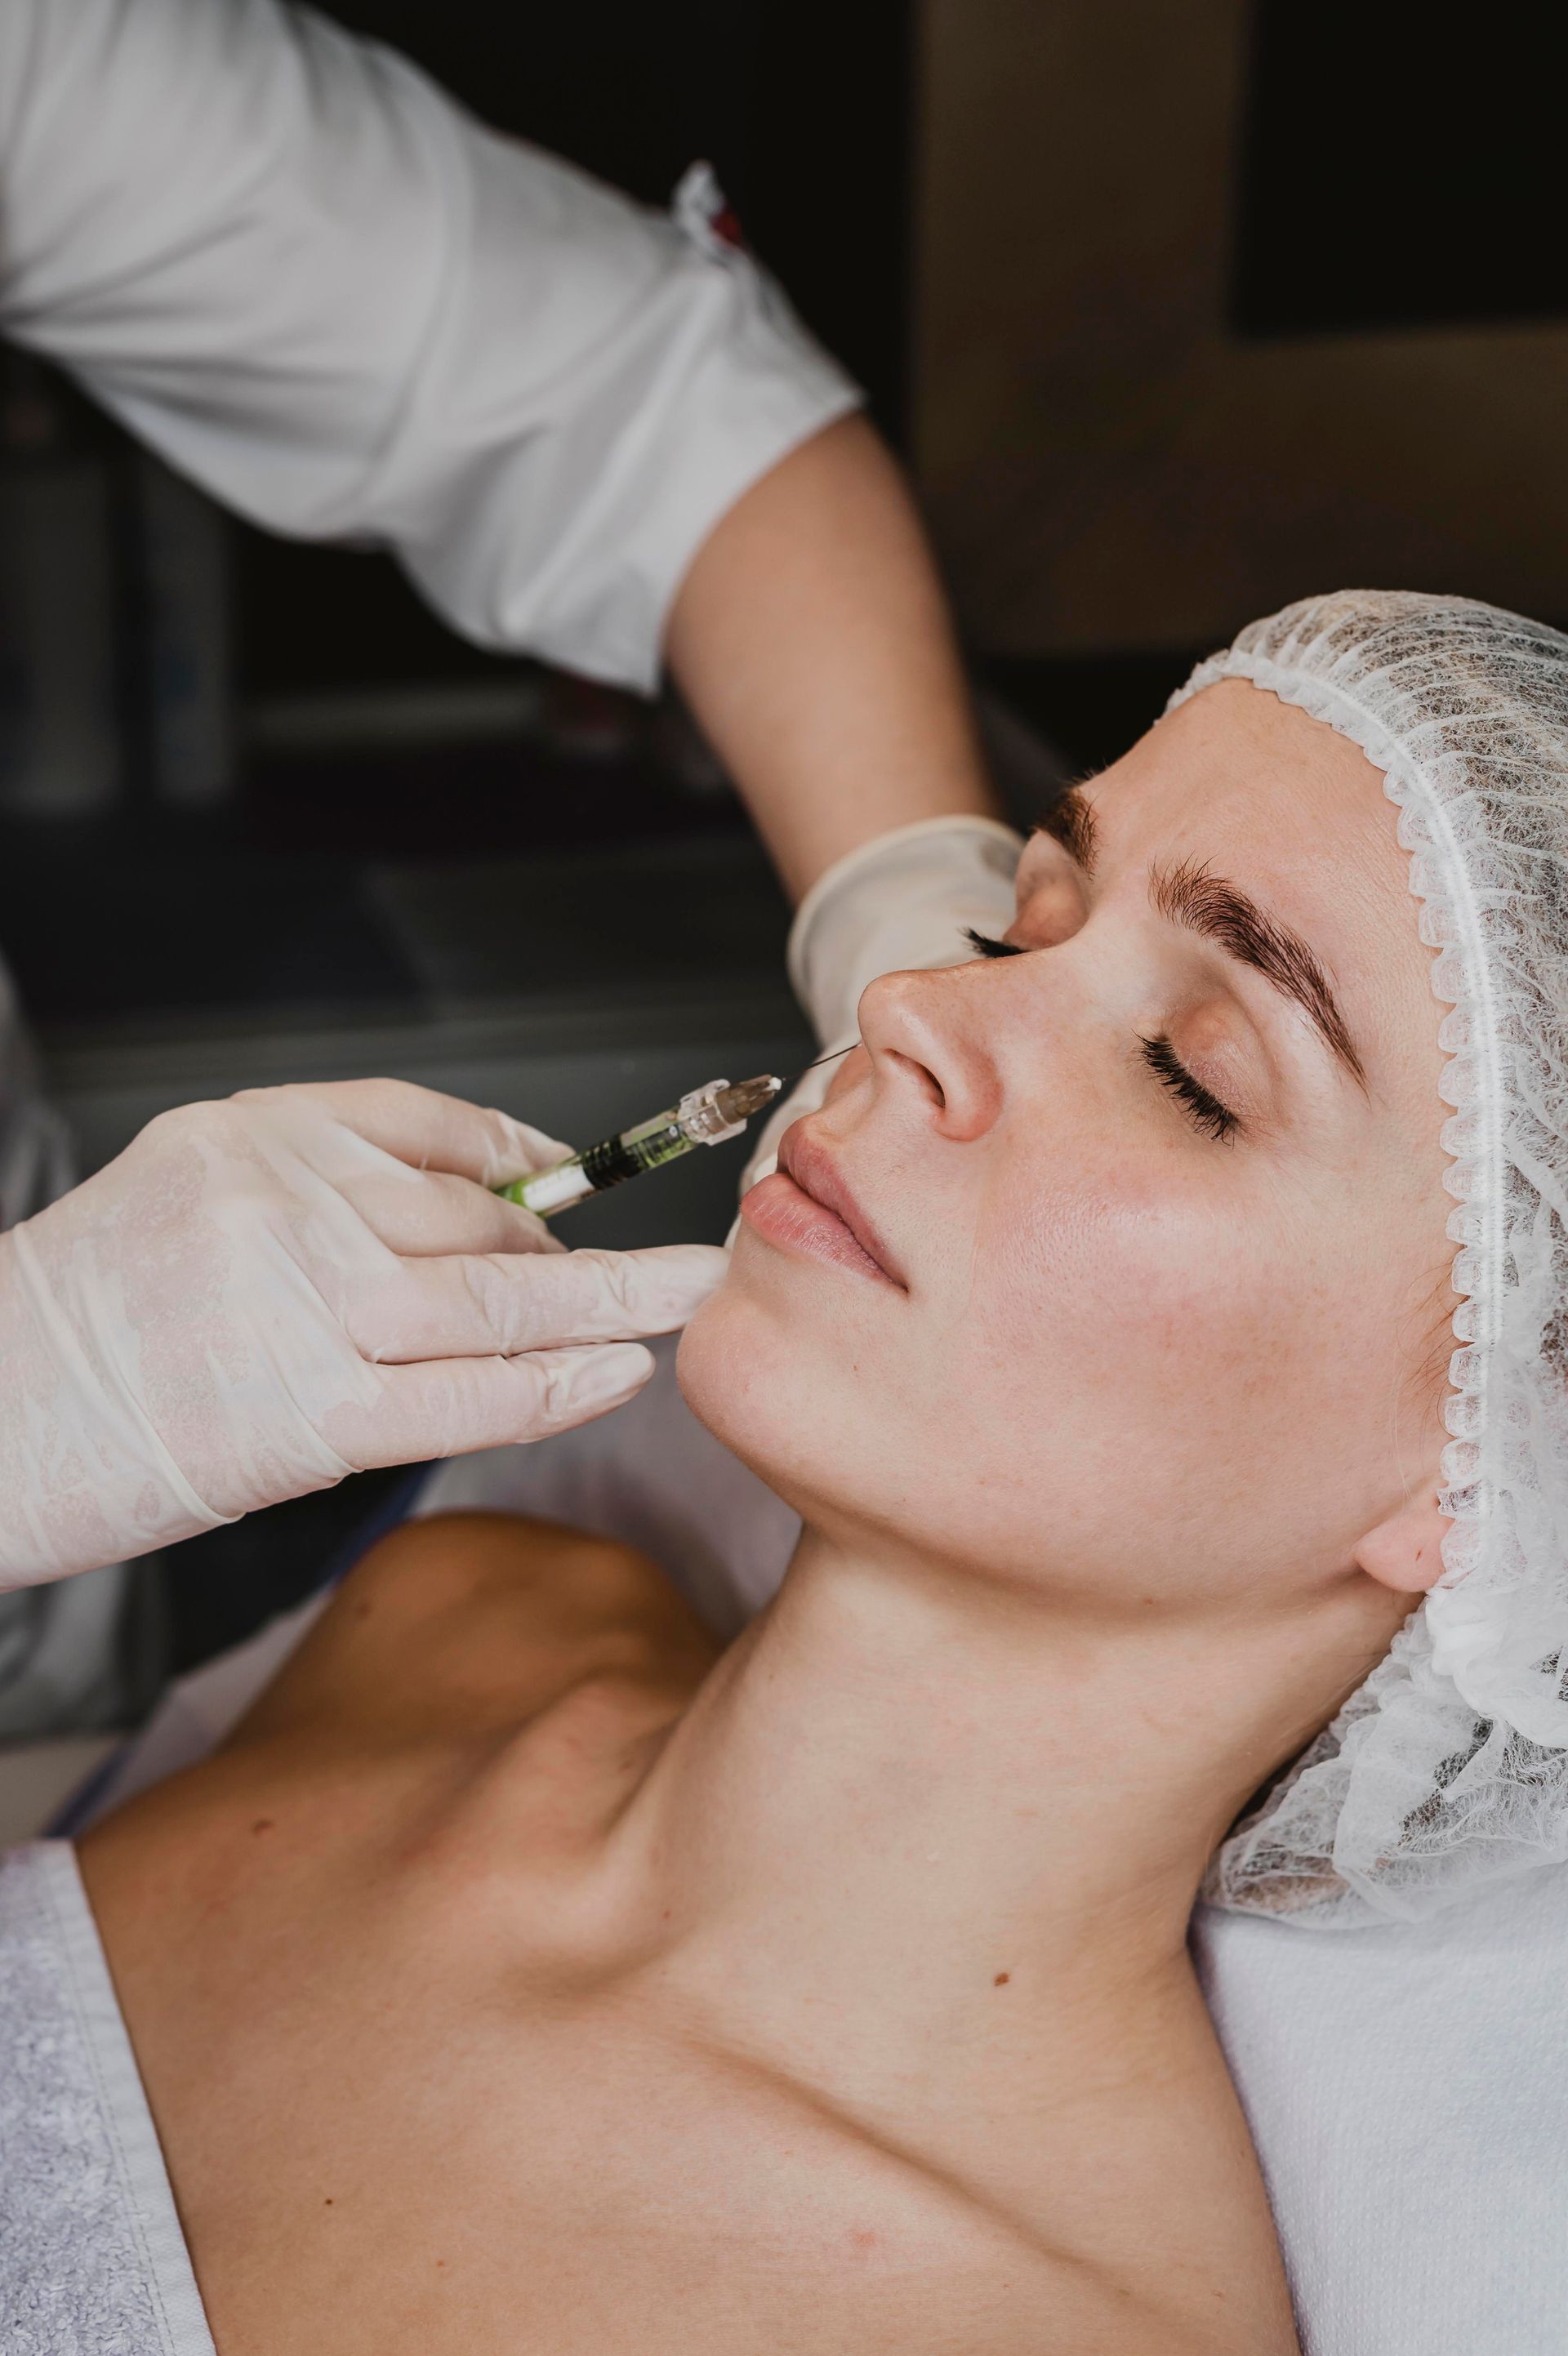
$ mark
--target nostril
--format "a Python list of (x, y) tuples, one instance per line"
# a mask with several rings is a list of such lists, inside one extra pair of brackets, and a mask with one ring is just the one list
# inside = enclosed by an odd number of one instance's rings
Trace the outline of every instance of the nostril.
[(887, 1050), (888, 1060), (902, 1067), (913, 1076), (938, 1112), (946, 1110), (947, 1099), (937, 1076), (925, 1064), (897, 1050)]

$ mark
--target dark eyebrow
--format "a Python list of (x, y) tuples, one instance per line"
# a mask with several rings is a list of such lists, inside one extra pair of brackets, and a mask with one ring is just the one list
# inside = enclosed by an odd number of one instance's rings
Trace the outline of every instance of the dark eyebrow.
[(1052, 836), (1088, 876), (1093, 872), (1097, 842), (1097, 828), (1094, 813), (1084, 794), (1081, 782), (1067, 787), (1044, 816), (1036, 830)]
[(1271, 984), (1303, 1008), (1325, 1041), (1364, 1088), (1365, 1072), (1320, 964), (1304, 939), (1267, 915), (1236, 885), (1211, 874), (1203, 863), (1189, 861), (1165, 873), (1156, 871), (1151, 881), (1151, 903), (1166, 918), (1215, 940), (1230, 955), (1262, 974)]

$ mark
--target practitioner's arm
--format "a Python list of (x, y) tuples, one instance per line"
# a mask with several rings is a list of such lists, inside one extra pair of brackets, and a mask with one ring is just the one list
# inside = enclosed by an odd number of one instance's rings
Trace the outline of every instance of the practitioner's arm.
[(983, 768), (950, 618), (925, 537), (899, 470), (868, 423), (850, 416), (790, 453), (737, 501), (703, 543), (674, 603), (666, 648), (671, 668), (702, 725), (745, 797), (791, 893), (799, 898), (832, 863), (891, 829), (953, 814), (995, 817), (997, 808)]
[[(882, 972), (956, 963), (972, 955), (967, 929), (1001, 930), (1011, 921), (1020, 837), (1002, 821), (981, 757), (970, 700), (945, 599), (911, 498), (890, 456), (864, 420), (838, 422), (786, 458), (730, 509), (703, 547), (675, 602), (667, 647), (673, 672), (746, 798), (800, 907), (789, 942), (789, 977), (824, 1048), (854, 1041), (860, 991)], [(742, 1188), (771, 1168), (783, 1129), (822, 1101), (834, 1072), (812, 1072), (757, 1134)]]

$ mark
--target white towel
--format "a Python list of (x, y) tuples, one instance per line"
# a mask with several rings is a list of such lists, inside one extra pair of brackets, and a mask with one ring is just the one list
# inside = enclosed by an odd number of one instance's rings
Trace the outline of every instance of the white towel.
[(71, 1849), (63, 1843), (41, 1843), (0, 1854), (0, 2342), (8, 2356), (215, 2356), (147, 2104)]

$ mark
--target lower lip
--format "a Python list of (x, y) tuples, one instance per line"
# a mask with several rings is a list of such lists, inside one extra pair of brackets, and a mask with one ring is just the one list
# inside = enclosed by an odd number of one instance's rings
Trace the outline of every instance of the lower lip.
[(768, 1242), (886, 1286), (892, 1286), (892, 1280), (861, 1245), (842, 1218), (809, 1195), (781, 1170), (752, 1187), (741, 1199), (741, 1218)]

